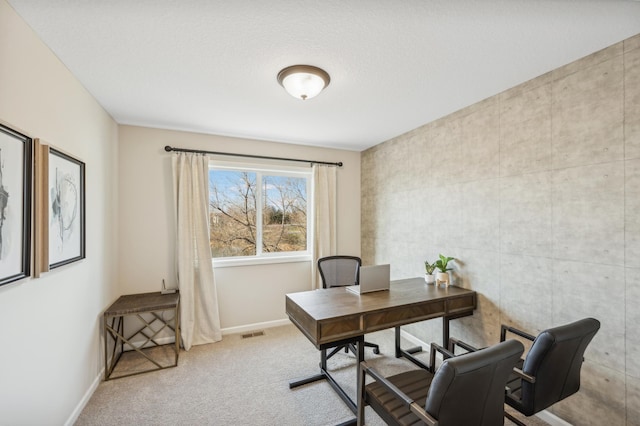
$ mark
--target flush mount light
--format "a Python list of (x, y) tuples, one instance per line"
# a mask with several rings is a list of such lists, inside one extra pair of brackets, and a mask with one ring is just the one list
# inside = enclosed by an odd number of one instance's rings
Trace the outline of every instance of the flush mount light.
[(330, 77), (328, 73), (318, 67), (307, 65), (294, 65), (283, 69), (278, 74), (277, 79), (280, 85), (282, 85), (289, 94), (299, 99), (305, 100), (317, 96), (330, 82)]

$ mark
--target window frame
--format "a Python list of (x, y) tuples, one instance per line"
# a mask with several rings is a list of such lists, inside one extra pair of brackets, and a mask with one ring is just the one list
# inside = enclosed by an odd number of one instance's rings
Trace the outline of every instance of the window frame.
[(306, 262), (312, 260), (313, 224), (313, 169), (309, 167), (293, 166), (267, 163), (245, 162), (217, 159), (209, 159), (209, 170), (224, 170), (256, 173), (256, 194), (258, 200), (262, 200), (263, 195), (262, 184), (262, 176), (306, 177), (307, 205), (306, 251), (266, 253), (262, 252), (262, 208), (256, 208), (256, 231), (258, 242), (256, 249), (256, 254), (251, 256), (212, 257), (212, 263), (214, 267), (229, 267), (253, 265), (300, 262)]

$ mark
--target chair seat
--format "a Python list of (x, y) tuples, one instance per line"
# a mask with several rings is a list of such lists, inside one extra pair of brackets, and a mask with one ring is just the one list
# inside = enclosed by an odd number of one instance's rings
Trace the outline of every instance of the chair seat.
[[(387, 424), (406, 425), (423, 425), (424, 423), (396, 398), (377, 382), (373, 382), (365, 387), (366, 401), (378, 413), (388, 413), (389, 417), (382, 417)], [(434, 375), (425, 370), (412, 370), (393, 376), (386, 378), (424, 408), (428, 391)]]

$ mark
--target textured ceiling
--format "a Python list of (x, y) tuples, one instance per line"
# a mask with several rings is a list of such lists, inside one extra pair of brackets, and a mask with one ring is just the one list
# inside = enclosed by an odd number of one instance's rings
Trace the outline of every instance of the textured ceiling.
[[(361, 151), (640, 32), (640, 2), (630, 0), (273, 0), (7, 0), (118, 123), (347, 149)], [(293, 64), (319, 65), (331, 75), (331, 85), (317, 97), (303, 102), (288, 95), (276, 81), (278, 70)]]

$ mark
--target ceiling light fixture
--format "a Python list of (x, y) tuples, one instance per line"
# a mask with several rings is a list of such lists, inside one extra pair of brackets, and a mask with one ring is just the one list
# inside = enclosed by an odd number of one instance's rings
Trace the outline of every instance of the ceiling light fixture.
[(312, 98), (318, 95), (323, 89), (329, 85), (330, 81), (330, 77), (328, 73), (318, 67), (307, 65), (295, 65), (284, 68), (278, 73), (277, 80), (289, 94), (297, 98), (304, 100)]

